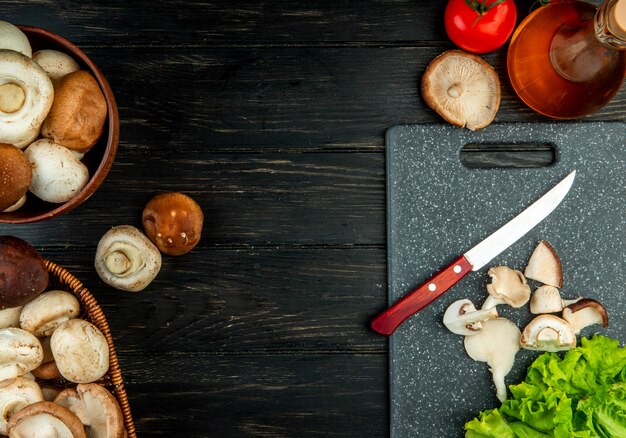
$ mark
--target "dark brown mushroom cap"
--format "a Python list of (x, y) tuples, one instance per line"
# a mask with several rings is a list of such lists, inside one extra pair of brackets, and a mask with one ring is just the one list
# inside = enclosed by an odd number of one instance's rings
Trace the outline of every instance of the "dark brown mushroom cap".
[(170, 192), (157, 195), (147, 204), (143, 211), (142, 222), (146, 235), (158, 248), (162, 252), (169, 255), (182, 255), (192, 250), (200, 241), (203, 224), (203, 214), (199, 205), (189, 196), (176, 192)]
[(32, 179), (32, 170), (31, 165), (28, 159), (21, 150), (10, 144), (0, 143), (0, 212), (14, 205), (27, 191)]
[(22, 306), (43, 292), (48, 285), (49, 277), (42, 257), (33, 246), (23, 240), (13, 236), (0, 236), (0, 309)]

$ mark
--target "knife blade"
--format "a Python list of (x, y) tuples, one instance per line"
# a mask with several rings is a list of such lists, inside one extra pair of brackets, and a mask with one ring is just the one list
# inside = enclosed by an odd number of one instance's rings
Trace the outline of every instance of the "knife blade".
[(507, 223), (466, 252), (445, 268), (428, 280), (406, 294), (386, 310), (373, 319), (371, 326), (373, 330), (381, 334), (389, 336), (408, 318), (429, 304), (472, 271), (478, 270), (518, 240), (555, 210), (571, 189), (576, 174), (575, 170), (566, 177), (540, 198)]

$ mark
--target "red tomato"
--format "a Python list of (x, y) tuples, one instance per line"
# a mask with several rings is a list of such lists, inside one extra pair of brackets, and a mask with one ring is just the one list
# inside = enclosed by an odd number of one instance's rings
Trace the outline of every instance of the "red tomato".
[(485, 53), (493, 51), (502, 46), (510, 36), (516, 24), (517, 11), (513, 0), (449, 0), (446, 8), (444, 17), (447, 34), (456, 45), (467, 51), (475, 53)]

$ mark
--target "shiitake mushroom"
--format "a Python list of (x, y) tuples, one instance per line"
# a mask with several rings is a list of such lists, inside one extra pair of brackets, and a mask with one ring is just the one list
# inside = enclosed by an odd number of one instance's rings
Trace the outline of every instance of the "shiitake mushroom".
[(48, 285), (49, 277), (42, 257), (33, 246), (21, 239), (13, 236), (0, 236), (0, 309), (25, 305), (44, 291)]

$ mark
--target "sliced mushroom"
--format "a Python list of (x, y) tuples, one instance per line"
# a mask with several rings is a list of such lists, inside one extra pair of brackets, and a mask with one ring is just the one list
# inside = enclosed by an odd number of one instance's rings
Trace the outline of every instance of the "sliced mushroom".
[(56, 203), (67, 202), (80, 192), (89, 181), (89, 172), (87, 167), (66, 148), (48, 139), (40, 139), (32, 144), (24, 151), (32, 167), (32, 180), (29, 188), (34, 195), (47, 202)]
[(51, 80), (42, 68), (31, 58), (13, 50), (0, 49), (0, 142), (11, 144), (21, 149), (31, 143), (38, 135), (42, 124), (51, 108), (54, 97), (54, 91)]
[(29, 405), (44, 400), (43, 395), (39, 386), (35, 381), (24, 377), (18, 377), (9, 381), (10, 383), (4, 386), (0, 387), (0, 435), (7, 435), (7, 424), (11, 416), (15, 413)]
[(129, 225), (121, 225), (111, 229), (102, 237), (98, 245), (95, 260), (95, 267), (101, 279), (106, 283), (118, 289), (135, 292), (140, 291), (147, 287), (157, 275), (161, 267), (161, 255), (157, 247), (142, 233), (136, 228)]
[(143, 211), (142, 222), (147, 237), (164, 253), (170, 255), (182, 255), (192, 250), (200, 242), (203, 224), (203, 213), (199, 205), (189, 196), (176, 192), (169, 192), (157, 195), (147, 204)]
[(43, 50), (40, 50), (34, 53), (32, 57), (46, 72), (52, 81), (56, 81), (68, 74), (80, 70), (80, 67), (76, 61), (70, 56), (64, 53), (54, 50), (47, 49)]
[(17, 307), (13, 307), (0, 310), (0, 329), (11, 327), (19, 327), (19, 320), (21, 312), (23, 306), (19, 306)]
[(79, 384), (76, 389), (70, 388), (61, 391), (54, 402), (68, 409), (78, 416), (85, 427), (87, 433), (90, 437), (97, 438), (122, 438), (124, 435), (124, 419), (120, 408), (114, 396), (106, 389), (100, 385), (94, 383), (90, 384)]
[(445, 52), (434, 59), (427, 68), (422, 79), (421, 89), (426, 104), (434, 110), (448, 122), (459, 127), (466, 127), (473, 131), (483, 128), (492, 122), (499, 108), (501, 92), (499, 78), (494, 69), (480, 57), (458, 50), (451, 50)]
[(547, 285), (561, 288), (563, 280), (561, 262), (556, 252), (548, 242), (541, 240), (533, 252), (525, 269), (524, 274), (527, 278), (541, 282)]
[(576, 336), (573, 327), (564, 319), (548, 314), (543, 314), (534, 318), (523, 330), (520, 342), (521, 347), (525, 349), (555, 352), (572, 349), (576, 346)]
[(57, 290), (51, 290), (43, 293), (30, 302), (25, 305), (20, 316), (20, 324), (21, 328), (30, 332), (39, 337), (46, 337), (51, 336), (53, 332), (58, 326), (67, 321), (78, 316), (80, 312), (80, 304), (74, 295), (68, 292)]
[(22, 306), (43, 292), (48, 285), (49, 277), (43, 258), (34, 247), (23, 240), (13, 236), (0, 236), (0, 277), (0, 309)]
[(10, 438), (37, 438), (41, 437), (64, 438), (87, 438), (82, 424), (77, 416), (67, 409), (54, 403), (46, 401), (41, 401), (30, 405), (13, 415), (8, 424), (8, 430)]
[(555, 286), (543, 285), (535, 290), (530, 300), (530, 312), (533, 314), (537, 314), (561, 312), (563, 308), (582, 299), (581, 297), (571, 300), (563, 300), (558, 289)]
[(0, 329), (0, 380), (11, 379), (20, 376), (33, 370), (41, 364), (43, 359), (43, 349), (39, 340), (32, 334), (24, 330), (17, 328)]
[(80, 383), (88, 383), (96, 381), (105, 375), (109, 367), (109, 347), (105, 337), (96, 326), (84, 320), (75, 318), (61, 324), (53, 333), (51, 339), (51, 348), (57, 366), (62, 376), (71, 382)]
[(0, 49), (7, 49), (19, 52), (24, 55), (30, 58), (32, 55), (32, 51), (31, 46), (27, 37), (17, 26), (5, 21), (0, 21)]
[(513, 366), (515, 357), (520, 347), (520, 330), (516, 325), (507, 319), (503, 318), (498, 318), (482, 322), (483, 328), (476, 336), (466, 336), (464, 342), (465, 348), (469, 356), (476, 361), (485, 362), (489, 365), (493, 376), (493, 380), (496, 388), (496, 396), (500, 401), (504, 401), (507, 397), (507, 392), (505, 382), (505, 378)]
[(22, 151), (12, 145), (8, 144), (0, 143), (0, 212), (12, 207), (24, 196), (28, 189), (32, 178), (32, 169), (29, 161)]
[(568, 321), (574, 329), (575, 334), (579, 334), (582, 329), (589, 326), (601, 323), (604, 328), (608, 327), (608, 315), (605, 308), (598, 301), (591, 299), (582, 299), (563, 309), (562, 316), (564, 320)]
[(466, 299), (456, 301), (449, 306), (444, 315), (443, 322), (446, 327), (453, 333), (461, 335), (470, 336), (478, 334), (482, 329), (481, 321), (498, 318), (498, 311), (494, 308), (482, 310), (477, 310), (471, 301)]
[(499, 304), (507, 304), (515, 308), (521, 307), (529, 301), (530, 297), (530, 288), (521, 272), (504, 266), (497, 266), (489, 269), (487, 273), (493, 281), (487, 285), (487, 290), (490, 295), (483, 304), (482, 309), (486, 309), (491, 308)]

